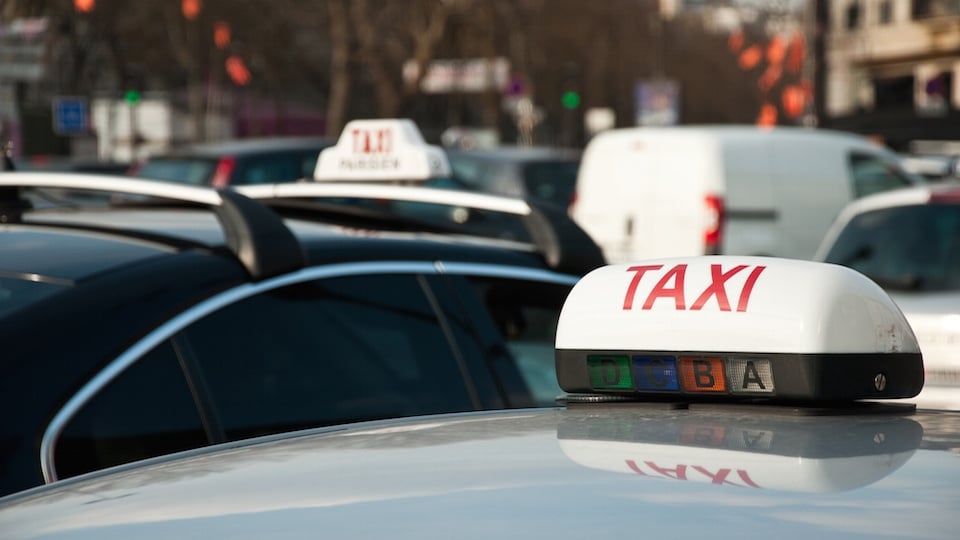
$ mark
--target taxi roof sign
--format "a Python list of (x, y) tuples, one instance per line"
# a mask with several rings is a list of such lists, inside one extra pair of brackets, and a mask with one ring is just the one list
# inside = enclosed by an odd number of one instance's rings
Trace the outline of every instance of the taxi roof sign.
[(824, 263), (764, 257), (711, 256), (654, 260), (601, 267), (582, 278), (568, 296), (560, 315), (556, 339), (557, 377), (566, 392), (697, 397), (724, 400), (766, 398), (792, 400), (846, 400), (914, 397), (923, 385), (923, 359), (911, 327), (889, 296), (877, 284), (850, 268)]
[(376, 120), (355, 120), (347, 123), (335, 146), (324, 149), (319, 156), (313, 178), (318, 181), (419, 181), (451, 175), (451, 171), (447, 156), (441, 148), (426, 143), (415, 123), (408, 119), (380, 119)]

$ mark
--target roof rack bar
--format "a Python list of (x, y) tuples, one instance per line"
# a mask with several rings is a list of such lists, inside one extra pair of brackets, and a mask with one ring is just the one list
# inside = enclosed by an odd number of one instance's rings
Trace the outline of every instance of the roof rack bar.
[(202, 204), (210, 206), (219, 206), (222, 200), (215, 190), (199, 187), (179, 185), (174, 183), (103, 175), (72, 173), (40, 172), (5, 172), (0, 175), (0, 186), (65, 189), (79, 191), (97, 191), (130, 195), (139, 195), (157, 197), (178, 201)]
[[(72, 173), (21, 172), (0, 173), (0, 193), (6, 192), (5, 202), (7, 206), (18, 201), (29, 203), (21, 194), (22, 188), (48, 188), (99, 192), (156, 197), (180, 202), (205, 205), (214, 211), (222, 227), (227, 246), (255, 280), (261, 280), (304, 267), (306, 263), (304, 254), (298, 240), (278, 215), (269, 208), (238, 193), (141, 179)], [(16, 195), (12, 195), (11, 189), (17, 191)]]
[(494, 195), (428, 187), (366, 183), (299, 183), (246, 186), (235, 188), (239, 192), (253, 199), (282, 199), (347, 197), (430, 203), (465, 207), (478, 210), (486, 210), (518, 215), (528, 215), (531, 211), (530, 206), (523, 199), (511, 198)]
[(365, 183), (328, 183), (324, 182), (249, 186), (236, 189), (242, 193), (257, 200), (309, 199), (314, 198), (355, 198), (430, 203), (462, 207), (470, 209), (491, 211), (519, 216), (535, 247), (551, 268), (558, 271), (580, 274), (606, 264), (601, 250), (588, 234), (568, 216), (565, 210), (552, 204), (531, 198), (524, 199), (439, 188)]

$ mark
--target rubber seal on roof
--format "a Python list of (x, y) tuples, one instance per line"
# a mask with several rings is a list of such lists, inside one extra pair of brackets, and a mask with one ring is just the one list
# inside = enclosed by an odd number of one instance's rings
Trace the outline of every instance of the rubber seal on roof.
[(222, 205), (215, 207), (215, 212), (222, 225), (227, 245), (241, 262), (254, 280), (260, 280), (303, 268), (306, 264), (306, 259), (298, 240), (292, 232), (275, 212), (263, 205), (234, 191), (221, 189)]

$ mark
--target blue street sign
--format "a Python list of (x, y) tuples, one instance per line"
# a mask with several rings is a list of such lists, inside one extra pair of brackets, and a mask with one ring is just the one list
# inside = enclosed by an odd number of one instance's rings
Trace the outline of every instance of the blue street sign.
[(53, 128), (54, 132), (60, 135), (79, 135), (88, 133), (88, 121), (89, 113), (87, 99), (80, 97), (55, 97), (53, 101)]

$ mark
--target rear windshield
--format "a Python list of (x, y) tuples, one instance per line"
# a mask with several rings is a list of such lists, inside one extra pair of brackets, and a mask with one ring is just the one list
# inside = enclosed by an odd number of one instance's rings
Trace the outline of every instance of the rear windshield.
[(168, 181), (193, 185), (209, 185), (217, 164), (217, 160), (202, 158), (165, 158), (149, 158), (137, 172), (137, 176), (149, 179)]
[(826, 257), (827, 261), (851, 267), (863, 273), (885, 288), (892, 290), (931, 291), (960, 290), (960, 205), (931, 204), (890, 208), (864, 213), (854, 218), (843, 231)]
[(564, 208), (568, 206), (575, 188), (579, 164), (575, 161), (568, 162), (560, 161), (529, 162), (523, 166), (523, 175), (526, 191), (532, 197), (549, 201)]
[(10, 277), (0, 276), (0, 317), (4, 317), (18, 309), (39, 301), (68, 287), (67, 285), (33, 281), (29, 280)]

